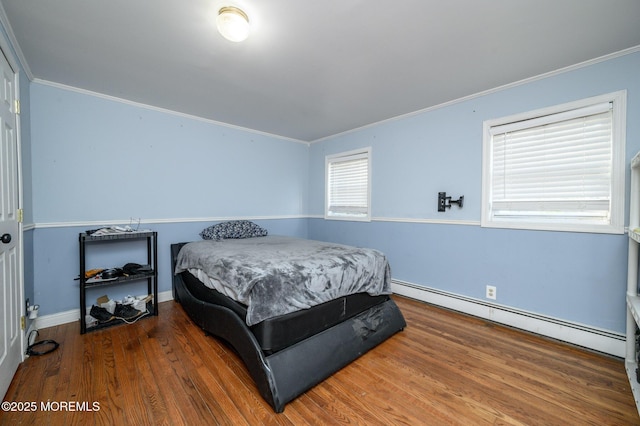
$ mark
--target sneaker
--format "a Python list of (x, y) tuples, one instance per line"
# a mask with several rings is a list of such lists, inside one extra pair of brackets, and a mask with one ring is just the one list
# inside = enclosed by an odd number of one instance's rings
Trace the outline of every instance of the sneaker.
[(113, 319), (114, 317), (107, 309), (98, 306), (92, 305), (90, 312), (90, 316), (94, 318), (100, 322), (100, 323), (105, 322), (107, 322)]
[(126, 305), (117, 303), (114, 312), (114, 316), (117, 318), (127, 320), (133, 319), (141, 314), (141, 312), (130, 305)]
[(145, 303), (147, 303), (153, 299), (153, 295), (151, 294), (150, 294), (145, 297), (137, 300), (144, 302)]

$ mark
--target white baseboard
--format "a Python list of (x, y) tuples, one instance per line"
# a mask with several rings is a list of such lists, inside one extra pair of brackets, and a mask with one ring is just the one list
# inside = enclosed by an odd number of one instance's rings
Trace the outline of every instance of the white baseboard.
[[(46, 315), (39, 317), (35, 320), (35, 329), (41, 329), (78, 321), (80, 318), (80, 308), (54, 314)], [(170, 291), (160, 292), (158, 294), (158, 303), (166, 301), (173, 300), (173, 295), (171, 289)]]
[(523, 311), (459, 295), (398, 280), (392, 280), (392, 289), (394, 293), (485, 319), (570, 343), (601, 352), (624, 358), (626, 338), (625, 334), (621, 334), (576, 323), (544, 316), (539, 314)]

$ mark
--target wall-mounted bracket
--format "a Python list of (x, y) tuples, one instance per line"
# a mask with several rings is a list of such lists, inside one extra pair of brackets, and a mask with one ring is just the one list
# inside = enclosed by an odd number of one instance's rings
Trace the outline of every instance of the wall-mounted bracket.
[(446, 192), (438, 192), (438, 212), (442, 212), (446, 211), (446, 208), (450, 208), (452, 204), (458, 204), (459, 208), (463, 208), (464, 196), (460, 196), (459, 200), (451, 200), (452, 197), (446, 195)]

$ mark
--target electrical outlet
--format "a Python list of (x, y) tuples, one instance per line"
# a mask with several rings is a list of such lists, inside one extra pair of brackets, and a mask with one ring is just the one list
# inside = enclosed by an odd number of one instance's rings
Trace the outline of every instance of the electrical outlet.
[(487, 285), (486, 288), (486, 298), (494, 300), (496, 300), (497, 296), (497, 289), (495, 286)]

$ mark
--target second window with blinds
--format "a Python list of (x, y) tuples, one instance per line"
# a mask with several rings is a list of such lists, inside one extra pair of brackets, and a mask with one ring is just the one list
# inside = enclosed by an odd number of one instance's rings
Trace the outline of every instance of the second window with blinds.
[(624, 233), (624, 206), (626, 93), (622, 91), (544, 109), (484, 122), (482, 197), (482, 226), (491, 227), (586, 232)]
[(369, 221), (371, 217), (371, 147), (327, 156), (325, 162), (326, 193), (325, 198), (325, 218), (346, 220)]

